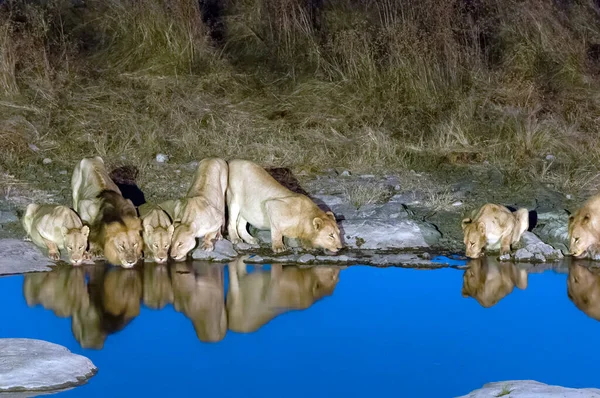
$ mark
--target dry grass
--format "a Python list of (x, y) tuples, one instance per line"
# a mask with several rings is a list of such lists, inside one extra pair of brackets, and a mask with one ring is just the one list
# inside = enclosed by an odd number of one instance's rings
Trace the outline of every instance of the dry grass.
[[(265, 165), (300, 167), (313, 171), (332, 166), (360, 170), (446, 169), (443, 158), (452, 151), (474, 151), (499, 168), (524, 181), (534, 178), (566, 190), (593, 189), (600, 183), (600, 95), (600, 49), (600, 11), (592, 0), (561, 2), (563, 9), (551, 1), (535, 0), (529, 2), (482, 0), (470, 8), (462, 2), (372, 0), (368, 2), (345, 0), (329, 2), (317, 11), (302, 1), (231, 0), (225, 10), (226, 40), (222, 46), (211, 45), (195, 0), (164, 0), (142, 3), (131, 0), (89, 0), (85, 8), (75, 8), (70, 0), (52, 0), (36, 6), (16, 1), (4, 2), (0, 19), (0, 167), (22, 178), (36, 173), (45, 157), (53, 159), (53, 167), (71, 168), (78, 158), (96, 153), (115, 163), (132, 162), (142, 169), (159, 152), (170, 154), (174, 162), (185, 162), (211, 155), (251, 158)], [(357, 203), (369, 203), (371, 196), (353, 191)]]
[(348, 184), (344, 187), (344, 194), (349, 203), (358, 209), (365, 205), (386, 203), (393, 194), (393, 193), (389, 187), (380, 183), (362, 182), (356, 182)]

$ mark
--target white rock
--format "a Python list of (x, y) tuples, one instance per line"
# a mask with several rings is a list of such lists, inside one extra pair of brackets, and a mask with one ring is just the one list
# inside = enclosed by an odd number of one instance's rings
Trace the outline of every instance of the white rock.
[[(474, 391), (468, 394), (457, 398), (485, 398), (498, 397), (504, 393), (506, 397), (515, 398), (537, 398), (541, 397), (548, 398), (596, 398), (600, 397), (600, 389), (590, 388), (579, 389), (550, 385), (531, 380), (517, 380), (515, 381), (507, 381), (490, 383), (486, 384), (480, 389)], [(509, 390), (510, 394), (506, 394)]]
[(461, 206), (464, 204), (460, 201), (455, 201), (457, 202), (452, 203), (452, 206), (459, 207), (457, 206)]
[(42, 164), (48, 164), (52, 163), (52, 160), (49, 158), (44, 158), (42, 162), (44, 163)]
[(9, 339), (0, 339), (0, 392), (62, 389), (83, 384), (96, 373), (97, 369), (89, 359), (80, 355), (73, 354), (65, 347), (41, 340), (13, 338)]
[(192, 252), (192, 257), (197, 260), (225, 261), (233, 260), (238, 254), (235, 250), (232, 243), (228, 240), (222, 239), (215, 242), (215, 246), (213, 251), (206, 251), (199, 248), (195, 249), (193, 253)]
[(412, 220), (382, 219), (351, 219), (341, 221), (340, 224), (344, 237), (344, 241), (347, 246), (352, 248), (369, 249), (393, 249), (416, 248), (428, 247), (440, 238), (441, 234), (432, 226)]
[(41, 250), (31, 243), (16, 239), (0, 239), (0, 275), (7, 274), (18, 274), (27, 272), (42, 271), (50, 271), (49, 266), (54, 264)]
[(61, 175), (67, 175), (68, 173), (68, 171), (66, 170), (60, 170), (59, 173)]
[(339, 175), (344, 176), (349, 176), (351, 175), (350, 171), (346, 170), (345, 170)]
[(256, 245), (249, 244), (245, 242), (241, 242), (236, 245), (237, 249), (242, 250), (244, 251), (253, 249), (260, 248), (260, 245), (256, 244)]
[(513, 258), (517, 261), (524, 261), (545, 262), (548, 260), (561, 259), (564, 257), (561, 251), (543, 242), (532, 232), (526, 231), (521, 238), (521, 243), (525, 245), (514, 253)]
[(39, 151), (39, 147), (38, 147), (34, 144), (28, 144), (29, 147), (32, 151), (37, 152)]
[(160, 153), (156, 155), (156, 162), (160, 163), (164, 163), (168, 162), (169, 158), (169, 156), (165, 154)]

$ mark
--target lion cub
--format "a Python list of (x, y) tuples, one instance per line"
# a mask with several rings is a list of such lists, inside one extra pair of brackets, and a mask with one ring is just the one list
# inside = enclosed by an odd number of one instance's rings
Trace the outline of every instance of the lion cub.
[(27, 206), (25, 214), (22, 220), (23, 227), (28, 235), (37, 246), (48, 248), (49, 257), (54, 260), (60, 260), (60, 250), (66, 250), (68, 254), (69, 260), (73, 265), (80, 265), (86, 256), (86, 251), (88, 243), (89, 227), (84, 225), (78, 215), (72, 210), (65, 206), (48, 204), (42, 205), (32, 203)]
[(507, 208), (503, 206), (495, 204), (486, 204), (471, 218), (466, 218), (462, 220), (462, 228), (464, 235), (464, 242), (466, 246), (466, 256), (472, 258), (476, 258), (480, 256), (485, 246), (485, 250), (496, 250), (500, 247), (501, 256), (509, 254), (512, 245), (519, 241), (523, 233), (527, 230), (529, 225), (528, 214), (528, 210), (524, 208), (519, 209), (513, 213)]
[(118, 188), (110, 178), (100, 157), (96, 156), (92, 158), (83, 158), (75, 168), (72, 179), (73, 201), (76, 210), (81, 215), (83, 220), (91, 225), (90, 232), (90, 250), (96, 255), (102, 253), (109, 263), (127, 268), (133, 267), (142, 256), (142, 249), (143, 243), (141, 235), (142, 226), (136, 210), (131, 201), (124, 198)]
[(171, 257), (178, 261), (184, 260), (187, 255), (196, 245), (196, 238), (204, 237), (201, 247), (202, 250), (210, 251), (214, 249), (214, 240), (222, 238), (221, 231), (225, 223), (225, 194), (228, 182), (228, 166), (224, 160), (217, 158), (206, 158), (200, 162), (196, 171), (193, 182), (185, 198), (175, 201), (168, 201), (160, 205), (172, 216), (175, 227), (172, 240), (171, 251)]
[(243, 239), (246, 243), (253, 244), (258, 243), (257, 239), (251, 236), (246, 228), (248, 223), (259, 229), (271, 229), (272, 249), (276, 254), (286, 250), (283, 240), (284, 236), (290, 238), (299, 238), (305, 248), (324, 248), (337, 253), (342, 247), (339, 229), (333, 213), (323, 211), (311, 200), (305, 195), (294, 193), (280, 184), (260, 166), (250, 161), (242, 160), (231, 160), (229, 164), (229, 184), (227, 190), (227, 201), (229, 214), (228, 227), (229, 238), (234, 244), (238, 243)]
[(569, 217), (568, 226), (568, 233), (570, 245), (569, 249), (572, 255), (576, 257), (582, 257), (588, 252), (593, 252), (590, 254), (596, 254), (600, 240), (600, 193), (588, 199), (581, 208)]
[(169, 216), (160, 206), (148, 203), (145, 203), (138, 208), (142, 223), (143, 230), (142, 235), (144, 243), (144, 254), (146, 258), (153, 257), (154, 261), (159, 264), (164, 264), (167, 260), (170, 246), (174, 231), (174, 227)]

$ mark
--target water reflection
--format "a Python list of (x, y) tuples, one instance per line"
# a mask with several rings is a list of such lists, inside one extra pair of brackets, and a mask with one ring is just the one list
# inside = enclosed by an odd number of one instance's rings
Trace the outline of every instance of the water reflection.
[(582, 260), (574, 259), (569, 266), (567, 281), (567, 293), (570, 300), (574, 303), (576, 307), (590, 317), (600, 321), (600, 270), (596, 267), (590, 268), (591, 260)]
[(239, 259), (229, 264), (229, 290), (227, 296), (227, 307), (230, 330), (243, 333), (254, 332), (277, 316), (291, 310), (306, 309), (322, 298), (332, 294), (339, 280), (340, 268), (323, 266), (303, 269), (293, 266), (272, 265), (270, 270), (265, 270), (258, 266), (254, 266), (255, 270), (249, 273), (246, 264)]
[(467, 265), (468, 266), (463, 275), (463, 280), (462, 293), (463, 297), (471, 297), (477, 300), (481, 306), (488, 308), (494, 306), (502, 299), (512, 292), (515, 286), (522, 290), (526, 289), (528, 284), (528, 274), (526, 270), (521, 268), (510, 262), (501, 262), (493, 257), (480, 257), (469, 261)]
[(229, 266), (230, 278), (230, 288), (225, 301), (225, 286), (224, 265), (201, 262), (183, 262), (166, 265), (146, 264), (142, 267), (129, 269), (99, 265), (73, 267), (69, 265), (57, 266), (50, 272), (24, 274), (23, 294), (29, 307), (40, 305), (62, 318), (71, 317), (72, 334), (83, 348), (103, 349), (106, 337), (123, 329), (139, 315), (142, 304), (151, 309), (161, 310), (170, 305), (190, 320), (199, 340), (205, 342), (218, 342), (224, 338), (228, 330), (243, 332), (255, 331), (278, 315), (290, 310), (308, 308), (318, 300), (332, 294), (339, 279), (340, 267), (314, 267), (307, 269), (300, 269), (294, 266), (273, 265), (268, 271), (257, 265), (255, 272), (248, 272), (241, 258)]

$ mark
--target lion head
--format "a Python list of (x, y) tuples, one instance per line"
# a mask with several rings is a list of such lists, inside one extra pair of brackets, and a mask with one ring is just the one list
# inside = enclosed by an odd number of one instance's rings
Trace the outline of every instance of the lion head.
[(69, 259), (73, 265), (80, 265), (83, 261), (85, 252), (88, 244), (89, 228), (86, 224), (80, 228), (74, 228), (70, 229), (64, 226), (60, 229), (64, 240), (64, 246), (67, 251)]
[(168, 258), (168, 254), (174, 232), (174, 226), (170, 225), (166, 228), (160, 226), (158, 227), (154, 227), (148, 224), (144, 226), (143, 235), (143, 239), (150, 253), (146, 253), (146, 257), (152, 256), (155, 262), (159, 264), (165, 264)]
[(312, 221), (312, 229), (310, 234), (308, 240), (313, 247), (318, 247), (326, 249), (334, 253), (338, 252), (342, 247), (339, 228), (334, 215), (331, 211), (327, 211), (324, 216), (316, 216)]
[(143, 241), (140, 233), (142, 228), (140, 220), (136, 218), (126, 218), (123, 223), (117, 221), (109, 223), (106, 227), (105, 235), (106, 235), (104, 246), (104, 255), (108, 262), (115, 265), (120, 265), (125, 268), (131, 268), (142, 258), (142, 251)]
[(600, 275), (596, 272), (589, 268), (580, 260), (575, 260), (569, 265), (567, 283), (567, 293), (569, 298), (576, 306), (579, 309), (589, 316), (600, 321)]
[(463, 219), (461, 224), (464, 235), (464, 243), (466, 247), (466, 256), (472, 258), (477, 258), (481, 255), (486, 243), (486, 227), (483, 221), (475, 222), (470, 218)]
[(177, 223), (174, 230), (171, 247), (171, 256), (174, 260), (179, 261), (185, 260), (187, 255), (196, 245), (196, 235), (195, 237), (196, 226), (194, 222), (190, 224)]
[(572, 255), (576, 257), (581, 257), (587, 252), (590, 247), (598, 243), (598, 238), (595, 232), (594, 234), (593, 222), (589, 214), (579, 215), (581, 214), (577, 213), (569, 217), (568, 230), (570, 245), (569, 249)]

